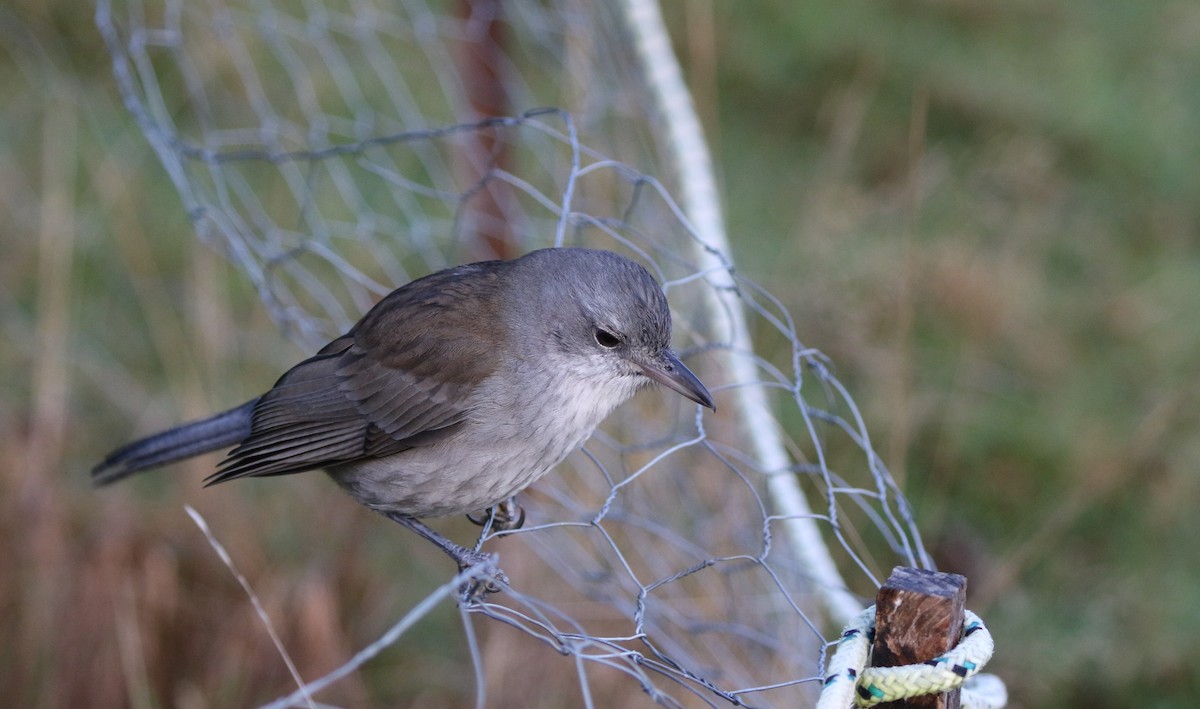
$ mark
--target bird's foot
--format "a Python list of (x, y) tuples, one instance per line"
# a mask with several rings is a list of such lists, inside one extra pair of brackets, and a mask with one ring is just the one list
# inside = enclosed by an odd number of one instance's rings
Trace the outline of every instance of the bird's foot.
[(477, 572), (458, 588), (460, 598), (469, 603), (484, 601), (488, 595), (500, 592), (509, 585), (509, 580), (502, 570), (496, 566), (494, 555), (457, 545), (455, 550), (445, 549), (446, 553), (456, 560), (460, 574), (473, 569)]
[(526, 517), (524, 509), (517, 502), (514, 496), (477, 514), (468, 514), (467, 518), (475, 524), (482, 527), (491, 524), (492, 530), (499, 532), (509, 531), (520, 529), (524, 524)]
[(458, 564), (459, 574), (473, 569), (477, 572), (459, 590), (461, 598), (469, 602), (482, 601), (488, 594), (500, 592), (509, 584), (507, 577), (495, 564), (494, 556), (479, 550), (465, 547), (449, 540), (415, 518), (385, 510), (383, 514), (411, 530), (434, 544)]

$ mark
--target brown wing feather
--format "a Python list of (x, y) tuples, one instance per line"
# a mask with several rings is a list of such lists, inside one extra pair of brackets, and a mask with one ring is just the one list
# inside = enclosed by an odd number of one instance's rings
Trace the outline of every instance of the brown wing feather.
[(232, 452), (208, 481), (209, 485), (240, 477), (279, 475), (304, 471), (363, 458), (393, 455), (418, 445), (428, 445), (456, 429), (469, 415), (470, 397), (476, 386), (493, 372), (500, 355), (494, 344), (505, 340), (499, 315), (501, 282), (506, 262), (488, 262), (437, 273), (402, 287), (379, 302), (351, 331), (287, 372), (253, 409), (251, 434)]

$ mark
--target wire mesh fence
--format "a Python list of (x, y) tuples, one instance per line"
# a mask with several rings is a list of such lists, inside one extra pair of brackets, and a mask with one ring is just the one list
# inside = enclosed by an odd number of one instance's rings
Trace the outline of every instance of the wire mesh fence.
[(845, 620), (894, 564), (930, 566), (910, 511), (870, 441), (855, 404), (820, 352), (805, 345), (784, 304), (733, 269), (732, 255), (671, 198), (695, 167), (661, 138), (671, 120), (695, 120), (651, 111), (655, 86), (637, 13), (600, 3), (374, 1), (100, 0), (97, 16), (125, 103), (160, 157), (200, 237), (239, 267), (285, 333), (314, 350), (349, 327), (371, 304), (398, 284), (461, 261), (520, 253), (545, 246), (580, 245), (619, 251), (643, 263), (661, 280), (672, 304), (678, 351), (715, 393), (716, 414), (668, 397), (640, 396), (611, 417), (586, 446), (521, 496), (529, 520), (523, 529), (481, 535), (482, 548), (500, 553), (522, 544), (535, 554), (503, 593), (467, 603), (457, 597), (461, 577), (447, 582), (340, 670), (278, 700), (276, 706), (304, 705), (421, 622), (435, 604), (458, 602), (475, 671), (477, 704), (489, 703), (488, 675), (529, 671), (519, 656), (492, 651), (477, 640), (476, 623), (491, 622), (546, 644), (562, 655), (562, 671), (577, 674), (581, 704), (605, 703), (590, 680), (601, 667), (613, 668), (661, 705), (793, 705), (817, 694), (827, 650)]

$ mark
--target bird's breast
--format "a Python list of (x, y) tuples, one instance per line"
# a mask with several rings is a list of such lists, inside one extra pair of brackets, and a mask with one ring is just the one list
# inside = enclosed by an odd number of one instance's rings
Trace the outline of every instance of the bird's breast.
[(625, 381), (597, 376), (591, 372), (518, 363), (513, 369), (483, 381), (472, 397), (470, 416), (453, 435), (427, 446), (421, 446), (384, 458), (366, 459), (333, 467), (328, 473), (357, 500), (371, 507), (419, 517), (456, 515), (479, 511), (507, 499), (532, 483), (586, 441), (598, 424), (637, 389), (637, 379)]

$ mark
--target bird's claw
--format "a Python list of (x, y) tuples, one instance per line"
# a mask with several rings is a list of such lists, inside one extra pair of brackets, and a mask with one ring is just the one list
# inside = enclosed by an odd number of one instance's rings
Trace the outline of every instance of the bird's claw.
[(508, 581), (501, 573), (494, 577), (470, 581), (459, 588), (462, 599), (468, 603), (474, 603), (483, 602), (489, 595), (501, 592)]
[(467, 518), (473, 523), (481, 527), (486, 526), (490, 522), (494, 531), (500, 532), (520, 529), (524, 524), (526, 517), (524, 509), (516, 501), (515, 497), (511, 497), (506, 500), (477, 514), (468, 514)]
[(473, 557), (461, 559), (458, 563), (458, 571), (462, 572), (479, 567), (479, 572), (462, 585), (458, 590), (463, 600), (469, 603), (483, 601), (492, 594), (497, 594), (504, 590), (509, 584), (509, 577), (504, 575), (503, 571), (494, 566), (479, 566), (484, 563), (491, 564), (492, 558), (487, 554), (470, 549)]

